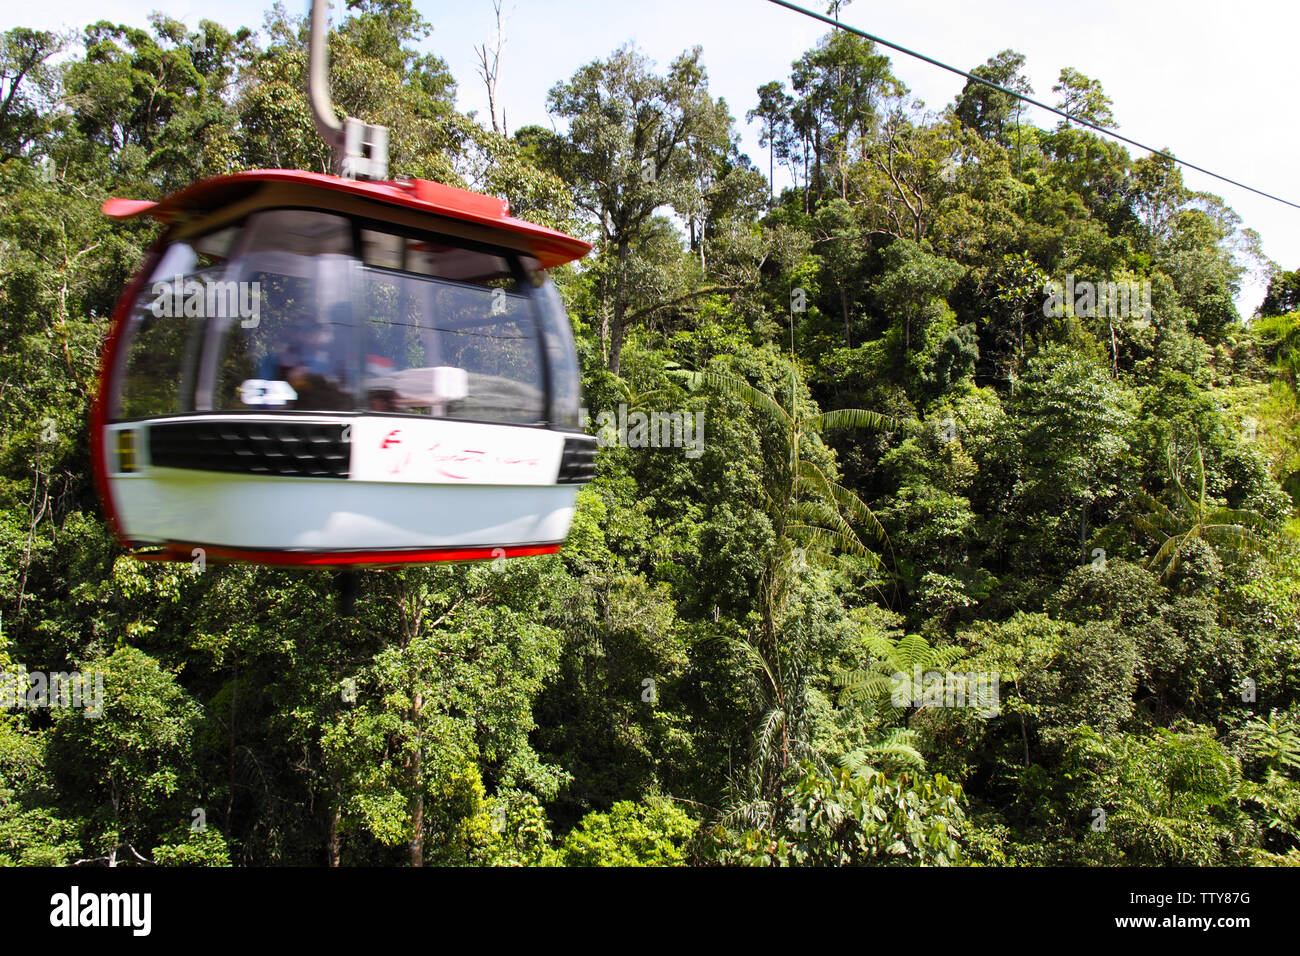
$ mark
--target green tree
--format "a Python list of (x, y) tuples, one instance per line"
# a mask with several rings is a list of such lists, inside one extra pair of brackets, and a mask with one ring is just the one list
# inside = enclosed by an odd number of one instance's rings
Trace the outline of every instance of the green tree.
[(570, 122), (568, 136), (556, 142), (555, 168), (574, 191), (578, 208), (589, 216), (601, 233), (601, 254), (613, 275), (606, 309), (602, 309), (602, 342), (606, 344), (609, 370), (617, 375), (628, 324), (632, 288), (629, 274), (631, 256), (647, 237), (657, 210), (666, 204), (685, 211), (698, 187), (697, 165), (728, 149), (731, 123), (724, 103), (711, 98), (699, 47), (678, 56), (664, 77), (653, 72), (649, 60), (629, 47), (618, 50), (606, 61), (595, 61), (579, 69), (569, 81), (555, 85), (548, 94), (548, 111)]
[(1082, 819), (1096, 818), (1095, 809), (1105, 811), (1105, 831), (1089, 830), (1081, 849), (1084, 854), (1096, 853), (1102, 861), (1146, 866), (1219, 865), (1240, 861), (1247, 838), (1246, 820), (1234, 800), (1242, 782), (1238, 761), (1203, 727), (1180, 733), (1159, 729), (1145, 737), (1122, 735), (1104, 737), (1085, 727), (1077, 732), (1066, 762), (1070, 773), (1083, 782), (1074, 804)]
[(84, 806), (89, 821), (82, 844), (106, 864), (149, 862), (148, 852), (164, 831), (173, 831), (178, 824), (189, 824), (199, 796), (193, 789), (192, 772), (185, 766), (200, 708), (169, 672), (147, 654), (125, 645), (102, 659), (83, 662), (81, 673), (95, 696), (103, 689), (102, 705), (78, 711), (61, 710), (52, 744), (65, 785)]
[(6, 159), (17, 158), (41, 137), (48, 127), (49, 100), (55, 95), (57, 74), (47, 62), (64, 47), (64, 38), (50, 31), (40, 31), (19, 27), (0, 34), (0, 149)]
[(577, 827), (569, 833), (551, 858), (556, 865), (587, 867), (646, 867), (681, 866), (687, 862), (686, 847), (699, 825), (679, 808), (667, 801), (659, 800), (639, 804), (626, 801), (616, 802), (607, 813), (595, 812), (587, 815)]
[[(1090, 78), (1069, 66), (1060, 71), (1058, 82), (1053, 87), (1053, 92), (1060, 96), (1057, 107), (1068, 114), (1100, 126), (1113, 128), (1116, 124), (1112, 110), (1112, 100), (1105, 94), (1099, 81)], [(1062, 122), (1068, 125), (1069, 119)]]
[[(956, 100), (955, 112), (963, 125), (971, 129), (984, 139), (992, 139), (1005, 146), (1010, 146), (1010, 135), (1006, 127), (1013, 117), (1018, 134), (1023, 100), (969, 79)], [(985, 64), (974, 67), (970, 72), (975, 76), (1008, 90), (1025, 95), (1033, 94), (1033, 89), (1023, 71), (1025, 62), (1025, 56), (1007, 48), (987, 60)]]
[(1080, 563), (1089, 563), (1088, 534), (1091, 517), (1098, 508), (1120, 499), (1130, 478), (1127, 457), (1129, 451), (1132, 410), (1121, 389), (1102, 369), (1082, 356), (1054, 345), (1029, 361), (1025, 376), (1019, 380), (1011, 405), (1016, 438), (1027, 469), (1020, 493), (1041, 522), (1046, 546), (1052, 539), (1051, 530), (1062, 525), (1062, 515), (1073, 510), (1077, 515), (1077, 544)]
[(747, 121), (760, 120), (762, 124), (759, 145), (769, 150), (769, 173), (770, 195), (774, 196), (774, 170), (778, 157), (785, 163), (791, 159), (793, 128), (791, 116), (794, 100), (785, 92), (784, 85), (778, 81), (772, 81), (759, 87), (757, 91), (759, 100), (758, 105), (746, 114)]
[(798, 375), (791, 365), (789, 410), (770, 394), (718, 368), (688, 375), (693, 386), (706, 387), (739, 401), (755, 412), (773, 438), (765, 465), (764, 510), (773, 530), (773, 545), (764, 562), (758, 598), (759, 627), (744, 641), (731, 641), (764, 677), (764, 689), (769, 696), (758, 740), (755, 795), (769, 806), (793, 761), (812, 756), (808, 743), (806, 634), (788, 618), (792, 593), (811, 556), (845, 553), (873, 568), (880, 566), (879, 556), (863, 540), (859, 527), (873, 540), (884, 543), (883, 529), (869, 507), (855, 493), (831, 479), (818, 463), (822, 434), (834, 428), (889, 428), (897, 424), (880, 414), (860, 409), (843, 409), (811, 414), (801, 409)]
[(1262, 317), (1282, 315), (1300, 310), (1300, 270), (1279, 272), (1271, 278), (1263, 301), (1259, 307), (1257, 314)]
[(963, 272), (960, 264), (935, 255), (922, 244), (904, 238), (890, 244), (882, 254), (885, 270), (875, 284), (874, 292), (882, 310), (895, 320), (901, 336), (902, 363), (907, 364), (911, 358), (913, 334), (920, 340), (929, 327), (951, 313), (945, 301)]

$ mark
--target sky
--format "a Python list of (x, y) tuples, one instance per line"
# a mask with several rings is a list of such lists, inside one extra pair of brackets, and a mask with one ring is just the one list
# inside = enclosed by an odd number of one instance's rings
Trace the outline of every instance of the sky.
[[(1026, 71), (1038, 98), (1055, 103), (1051, 89), (1061, 68), (1068, 65), (1103, 83), (1123, 134), (1240, 181), (1300, 204), (1300, 124), (1293, 119), (1297, 74), (1295, 38), (1300, 35), (1300, 5), (1291, 0), (1099, 0), (1068, 3), (1057, 0), (930, 0), (926, 2), (855, 0), (841, 14), (846, 23), (967, 70), (1007, 47), (1026, 55)], [(788, 81), (790, 65), (827, 30), (826, 25), (762, 0), (503, 0), (506, 39), (498, 90), (510, 130), (531, 124), (552, 125), (545, 108), (546, 92), (581, 66), (631, 42), (663, 69), (683, 50), (700, 44), (713, 93), (726, 99), (742, 137), (744, 149), (759, 168), (767, 170), (767, 154), (758, 145), (758, 127), (744, 122), (760, 85), (774, 79)], [(0, 30), (16, 26), (50, 29), (78, 28), (101, 19), (143, 26), (154, 9), (193, 25), (207, 18), (231, 27), (259, 27), (273, 0), (49, 0), (33, 8), (10, 2), (0, 13)], [(458, 107), (487, 115), (487, 98), (476, 72), (475, 47), (496, 33), (491, 0), (415, 0), (415, 6), (436, 28), (423, 47), (445, 58), (458, 82)], [(1219, 194), (1261, 238), (1264, 253), (1284, 269), (1300, 269), (1300, 211), (1191, 171), (1184, 171), (1189, 187)], [(894, 71), (931, 110), (940, 111), (961, 89), (964, 79), (902, 54), (894, 54)], [(1246, 280), (1237, 307), (1248, 315), (1264, 296), (1261, 281)], [(1057, 117), (1032, 110), (1037, 125), (1054, 126)], [(290, 13), (309, 10), (308, 0), (285, 0)], [(826, 0), (804, 0), (803, 5), (824, 13)]]

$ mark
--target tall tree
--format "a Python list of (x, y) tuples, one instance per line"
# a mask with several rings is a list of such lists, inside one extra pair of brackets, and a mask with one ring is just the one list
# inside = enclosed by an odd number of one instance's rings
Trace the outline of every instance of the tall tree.
[(19, 27), (0, 34), (0, 150), (6, 158), (15, 158), (37, 139), (45, 126), (50, 103), (55, 92), (56, 74), (47, 62), (64, 47), (64, 38), (50, 31), (38, 31)]
[(868, 505), (858, 495), (835, 481), (819, 463), (823, 435), (836, 428), (890, 429), (899, 424), (886, 416), (859, 408), (812, 413), (806, 411), (797, 369), (790, 367), (789, 409), (775, 396), (724, 370), (720, 366), (686, 376), (693, 387), (713, 390), (747, 406), (774, 436), (767, 459), (763, 495), (764, 509), (773, 531), (773, 546), (765, 558), (759, 596), (759, 627), (745, 639), (732, 642), (764, 677), (765, 690), (770, 694), (757, 744), (753, 797), (760, 806), (770, 808), (786, 781), (786, 774), (797, 761), (813, 758), (809, 743), (807, 634), (787, 617), (792, 597), (811, 558), (842, 553), (861, 559), (872, 569), (882, 564), (878, 554), (863, 536), (879, 547), (886, 543), (885, 532)]
[[(1060, 96), (1057, 107), (1069, 115), (1103, 127), (1114, 128), (1116, 124), (1112, 109), (1112, 100), (1104, 92), (1101, 83), (1070, 67), (1065, 67), (1060, 72), (1058, 81), (1051, 89)], [(1063, 120), (1064, 125), (1069, 125), (1069, 120)]]
[(1115, 501), (1124, 491), (1130, 476), (1127, 460), (1130, 445), (1132, 406), (1105, 369), (1061, 346), (1051, 346), (1028, 362), (1026, 373), (1019, 381), (1012, 403), (1018, 444), (1026, 459), (1027, 472), (1021, 493), (1031, 501), (1030, 509), (1053, 525), (1062, 526), (1062, 516), (1072, 510), (1077, 513), (1077, 544), (1080, 564), (1089, 563), (1088, 534), (1092, 518), (1101, 504)]
[(1300, 269), (1276, 273), (1270, 280), (1265, 297), (1258, 310), (1258, 315), (1262, 317), (1283, 315), (1300, 309)]
[(905, 88), (892, 72), (889, 58), (877, 52), (873, 42), (849, 33), (838, 31), (822, 38), (815, 49), (804, 54), (792, 67), (792, 87), (800, 96), (794, 115), (797, 130), (812, 143), (814, 166), (814, 194), (825, 188), (822, 171), (825, 164), (831, 165), (841, 198), (848, 198), (848, 169), (852, 155), (863, 150), (882, 117), (881, 105), (887, 97), (900, 95)]
[[(1007, 129), (1008, 122), (1013, 118), (1018, 131), (1023, 101), (1014, 96), (969, 79), (956, 100), (956, 114), (963, 124), (985, 139), (992, 139), (1008, 147), (1012, 141)], [(971, 71), (973, 75), (1016, 93), (1030, 95), (1034, 91), (1023, 71), (1025, 57), (1014, 50), (1006, 49), (989, 58), (985, 64), (974, 67)]]
[(769, 173), (770, 195), (774, 197), (774, 168), (778, 156), (784, 161), (790, 159), (793, 128), (791, 113), (794, 101), (785, 91), (783, 83), (772, 81), (759, 87), (757, 91), (759, 99), (758, 105), (746, 114), (747, 121), (760, 120), (762, 124), (759, 145), (769, 150)]
[(609, 258), (614, 281), (607, 312), (602, 312), (602, 338), (607, 344), (609, 370), (617, 375), (630, 311), (629, 263), (636, 246), (644, 240), (655, 212), (666, 205), (685, 211), (698, 191), (698, 166), (729, 149), (732, 125), (724, 102), (710, 96), (699, 46), (676, 57), (666, 75), (655, 74), (645, 56), (626, 46), (604, 61), (595, 61), (579, 69), (567, 82), (558, 84), (547, 94), (550, 113), (569, 120), (569, 135), (559, 142), (559, 172), (574, 190), (578, 207), (592, 218), (600, 230), (602, 256)]

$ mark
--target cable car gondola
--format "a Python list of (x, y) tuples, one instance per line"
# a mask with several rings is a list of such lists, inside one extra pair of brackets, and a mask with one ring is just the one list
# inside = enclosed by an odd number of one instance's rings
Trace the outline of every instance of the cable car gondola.
[(144, 556), (189, 560), (200, 547), (207, 559), (286, 565), (376, 565), (521, 556), (556, 552), (569, 531), (578, 486), (592, 476), (596, 442), (579, 430), (579, 370), (568, 317), (545, 269), (585, 256), (589, 243), (513, 217), (502, 200), (422, 180), (386, 181), (386, 131), (348, 119), (341, 125), (319, 101), (324, 24), (314, 3), (312, 35), (313, 106), (319, 126), (339, 148), (341, 176), (286, 170), (257, 170), (203, 180), (156, 203), (112, 199), (103, 211), (117, 219), (152, 216), (168, 226), (115, 310), (93, 413), (92, 457), (106, 516), (121, 541)]

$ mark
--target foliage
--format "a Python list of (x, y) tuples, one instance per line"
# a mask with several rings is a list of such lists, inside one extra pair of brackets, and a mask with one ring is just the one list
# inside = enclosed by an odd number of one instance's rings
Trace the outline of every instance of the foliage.
[[(1041, 128), (1013, 96), (974, 81), (937, 112), (915, 103), (881, 48), (852, 34), (829, 32), (741, 105), (714, 96), (699, 47), (658, 66), (630, 45), (548, 81), (552, 124), (504, 132), (456, 109), (457, 84), (427, 23), (409, 0), (354, 0), (328, 37), (338, 108), (389, 128), (393, 175), (430, 178), (507, 197), (516, 214), (595, 242), (585, 262), (554, 271), (577, 337), (588, 418), (627, 407), (703, 414), (701, 448), (603, 448), (562, 554), (494, 564), (363, 572), (353, 617), (340, 616), (328, 572), (135, 562), (114, 542), (95, 501), (85, 429), (109, 314), (157, 227), (109, 222), (98, 209), (110, 195), (156, 199), (201, 177), (260, 167), (329, 168), (304, 95), (306, 21), (275, 6), (260, 31), (153, 15), (144, 26), (98, 21), (68, 35), (14, 28), (0, 42), (0, 673), (100, 674), (103, 713), (37, 702), (0, 708), (0, 865), (599, 865), (1294, 864), (1300, 857), (1300, 542), (1300, 329), (1296, 272), (1276, 271), (1258, 315), (1243, 323), (1234, 304), (1244, 274), (1265, 264), (1257, 237), (1220, 198), (1188, 188), (1168, 158), (1138, 157), (1077, 121), (1114, 126), (1115, 108), (1099, 81), (1066, 66), (1052, 91), (1071, 119)], [(893, 675), (915, 670), (997, 676), (997, 708), (893, 701)], [(1044, 308), (1065, 285), (1149, 289), (1150, 310), (1080, 298)], [(973, 73), (1008, 90), (1029, 91), (1023, 55), (1001, 49)], [(731, 109), (751, 107), (769, 174), (743, 154)]]
[(965, 816), (961, 808), (962, 788), (941, 775), (915, 780), (907, 774), (891, 779), (878, 775), (866, 780), (839, 769), (824, 777), (807, 764), (787, 794), (789, 815), (776, 829), (751, 831), (724, 838), (719, 857), (727, 862), (761, 866), (804, 865), (950, 865), (962, 862), (961, 840), (964, 834)]
[(698, 824), (680, 809), (664, 801), (637, 804), (629, 801), (621, 801), (614, 804), (608, 813), (591, 813), (570, 832), (553, 854), (558, 866), (679, 866), (686, 862), (685, 846), (693, 837)]

